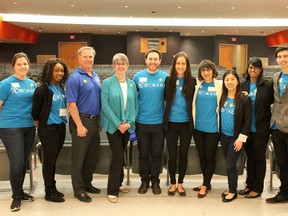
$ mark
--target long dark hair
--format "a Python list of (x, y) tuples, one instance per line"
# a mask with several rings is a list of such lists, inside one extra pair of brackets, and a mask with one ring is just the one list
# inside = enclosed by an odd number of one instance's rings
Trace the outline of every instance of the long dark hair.
[(190, 66), (190, 62), (188, 57), (186, 53), (184, 52), (180, 52), (176, 54), (173, 59), (170, 71), (170, 79), (168, 83), (165, 85), (168, 85), (169, 89), (168, 95), (165, 97), (170, 97), (172, 100), (173, 101), (176, 91), (176, 84), (177, 76), (177, 72), (175, 68), (177, 60), (180, 57), (184, 57), (186, 61), (186, 70), (184, 73), (184, 81), (182, 91), (183, 95), (184, 93), (185, 98), (190, 98), (192, 93), (194, 92), (190, 89), (193, 89), (193, 80), (191, 71)]
[(237, 80), (238, 84), (236, 89), (235, 98), (235, 105), (238, 102), (241, 95), (241, 93), (240, 80), (238, 75), (235, 70), (228, 70), (224, 73), (223, 77), (222, 92), (222, 93), (220, 101), (220, 106), (223, 107), (224, 107), (224, 105), (226, 101), (228, 95), (228, 91), (225, 85), (225, 82), (224, 81), (226, 76), (230, 74), (232, 74)]
[(64, 69), (64, 75), (62, 79), (59, 83), (61, 88), (65, 88), (64, 87), (66, 83), (67, 78), (68, 80), (69, 71), (68, 67), (65, 62), (64, 60), (57, 58), (50, 58), (52, 59), (48, 59), (43, 66), (40, 80), (41, 82), (46, 83), (49, 85), (51, 83), (53, 70), (55, 65), (58, 63), (62, 65)]
[(263, 76), (263, 68), (261, 59), (254, 57), (255, 58), (251, 58), (248, 62), (247, 68), (244, 74), (243, 73), (243, 77), (244, 77), (246, 81), (250, 81), (250, 74), (248, 73), (248, 69), (251, 64), (253, 66), (261, 69), (261, 71), (257, 79), (257, 82), (261, 80)]

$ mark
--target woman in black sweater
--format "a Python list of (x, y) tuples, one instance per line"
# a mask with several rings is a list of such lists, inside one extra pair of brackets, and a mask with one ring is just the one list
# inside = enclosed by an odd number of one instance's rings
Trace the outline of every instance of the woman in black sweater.
[(69, 69), (63, 60), (55, 58), (46, 61), (42, 69), (41, 80), (41, 84), (35, 91), (33, 98), (32, 114), (35, 124), (38, 129), (38, 133), (42, 146), (43, 159), (42, 164), (42, 172), (44, 180), (46, 196), (45, 194), (45, 200), (53, 202), (64, 202), (64, 194), (60, 192), (56, 189), (55, 172), (55, 167), (57, 158), (64, 144), (66, 133), (67, 114), (66, 95), (64, 88), (68, 75)]

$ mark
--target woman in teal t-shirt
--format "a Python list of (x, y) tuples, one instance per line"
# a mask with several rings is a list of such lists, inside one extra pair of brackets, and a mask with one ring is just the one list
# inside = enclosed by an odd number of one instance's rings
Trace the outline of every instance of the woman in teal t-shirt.
[(27, 78), (26, 76), (29, 70), (30, 61), (25, 53), (16, 53), (12, 59), (12, 66), (15, 74), (7, 78), (0, 82), (0, 138), (2, 139), (8, 155), (10, 163), (10, 181), (12, 189), (12, 203), (10, 207), (11, 211), (17, 211), (21, 209), (21, 201), (33, 201), (35, 198), (23, 191), (23, 184), (25, 176), (27, 162), (33, 147), (35, 136), (35, 126), (31, 115), (32, 103), (32, 97), (37, 86), (35, 82)]

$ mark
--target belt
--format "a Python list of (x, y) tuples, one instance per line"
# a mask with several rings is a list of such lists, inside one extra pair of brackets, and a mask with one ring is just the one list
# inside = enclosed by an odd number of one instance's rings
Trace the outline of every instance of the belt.
[(95, 115), (83, 114), (80, 113), (79, 115), (86, 118), (93, 119), (98, 119), (99, 117), (99, 115)]

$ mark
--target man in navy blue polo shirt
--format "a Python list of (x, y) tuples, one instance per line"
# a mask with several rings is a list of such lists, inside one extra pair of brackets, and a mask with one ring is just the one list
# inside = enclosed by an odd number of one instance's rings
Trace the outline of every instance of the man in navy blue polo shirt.
[(96, 73), (92, 69), (96, 52), (92, 47), (83, 47), (78, 50), (78, 56), (79, 66), (68, 79), (66, 92), (67, 96), (67, 101), (70, 114), (69, 124), (70, 132), (72, 136), (72, 161), (71, 174), (74, 196), (82, 202), (91, 202), (92, 200), (90, 196), (88, 196), (86, 192), (97, 194), (101, 192), (100, 189), (93, 187), (91, 183), (93, 179), (93, 175), (96, 164), (96, 154), (100, 144), (99, 125), (99, 116), (101, 108), (100, 93), (101, 91), (100, 80)]

